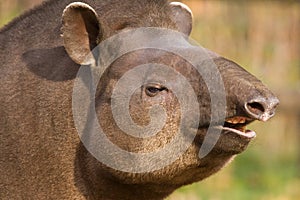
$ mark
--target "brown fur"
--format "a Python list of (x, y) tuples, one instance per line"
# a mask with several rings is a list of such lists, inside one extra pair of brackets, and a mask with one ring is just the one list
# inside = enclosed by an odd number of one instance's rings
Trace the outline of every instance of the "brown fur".
[[(128, 69), (143, 63), (158, 62), (171, 66), (188, 78), (197, 94), (200, 104), (201, 117), (198, 134), (190, 148), (172, 164), (154, 172), (144, 173), (126, 173), (109, 168), (95, 159), (81, 143), (74, 125), (72, 111), (72, 95), (74, 80), (80, 66), (74, 62), (81, 62), (73, 58), (64, 43), (61, 34), (67, 29), (62, 29), (62, 12), (72, 0), (51, 0), (26, 13), (9, 24), (0, 31), (0, 78), (1, 82), (0, 89), (0, 199), (134, 199), (162, 199), (181, 186), (199, 181), (217, 172), (237, 154), (245, 150), (250, 140), (227, 133), (223, 134), (213, 150), (204, 159), (199, 159), (198, 152), (210, 120), (209, 95), (205, 84), (194, 68), (174, 55), (158, 51), (147, 50), (130, 54), (118, 59), (106, 72), (97, 90), (97, 111), (100, 122), (108, 136), (115, 144), (126, 150), (134, 152), (149, 152), (168, 143), (176, 132), (180, 118), (180, 106), (173, 93), (165, 91), (161, 93), (162, 101), (145, 95), (143, 88), (135, 93), (131, 99), (130, 108), (133, 120), (138, 124), (143, 125), (149, 123), (148, 110), (158, 102), (166, 108), (168, 117), (166, 126), (156, 136), (149, 139), (139, 139), (126, 135), (115, 125), (110, 108), (109, 99), (116, 82)], [(167, 0), (96, 0), (85, 0), (96, 12), (101, 25), (97, 39), (97, 43), (127, 27), (163, 27), (181, 31), (181, 26), (172, 17), (172, 11)], [(222, 75), (227, 95), (227, 116), (231, 117), (236, 115), (249, 117), (243, 107), (245, 102), (259, 96), (269, 99), (276, 99), (273, 95), (260, 81), (233, 62), (218, 56), (213, 57)]]

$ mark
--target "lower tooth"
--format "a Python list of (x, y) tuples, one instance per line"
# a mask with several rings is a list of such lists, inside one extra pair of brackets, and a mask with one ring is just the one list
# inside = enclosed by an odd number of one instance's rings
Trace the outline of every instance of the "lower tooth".
[(245, 127), (242, 127), (238, 128), (238, 130), (245, 133), (246, 129)]

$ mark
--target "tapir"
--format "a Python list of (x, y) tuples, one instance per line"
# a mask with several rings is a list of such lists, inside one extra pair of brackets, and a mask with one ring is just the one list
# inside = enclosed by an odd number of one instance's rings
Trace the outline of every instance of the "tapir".
[[(150, 200), (163, 199), (182, 186), (203, 180), (220, 170), (238, 154), (243, 152), (256, 135), (254, 131), (247, 130), (246, 126), (255, 121), (266, 121), (273, 117), (279, 101), (273, 93), (259, 80), (236, 63), (204, 48), (198, 52), (196, 47), (189, 42), (193, 16), (191, 10), (182, 3), (159, 0), (86, 0), (79, 2), (71, 0), (47, 0), (40, 5), (16, 18), (1, 29), (0, 38), (0, 199), (97, 199)], [(142, 48), (135, 47), (130, 52), (120, 51), (138, 41), (143, 43)], [(175, 144), (158, 156), (154, 153), (173, 144), (177, 134), (182, 135)], [(189, 141), (187, 147), (177, 154), (182, 145), (180, 141)], [(109, 144), (119, 151), (111, 151), (104, 145)], [(137, 37), (139, 29), (148, 37)], [(113, 38), (113, 45), (101, 45)], [(119, 102), (125, 102), (124, 106), (114, 106)], [(203, 153), (201, 149), (204, 144), (208, 144)], [(214, 69), (214, 73), (205, 73), (210, 69)], [(148, 33), (154, 30), (164, 30), (156, 32)], [(217, 87), (211, 85), (218, 82)], [(117, 55), (115, 59), (107, 60)]]

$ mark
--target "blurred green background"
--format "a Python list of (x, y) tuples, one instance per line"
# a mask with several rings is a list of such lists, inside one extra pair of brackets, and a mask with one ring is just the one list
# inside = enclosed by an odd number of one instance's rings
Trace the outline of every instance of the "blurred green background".
[[(201, 45), (237, 62), (259, 78), (271, 88), (281, 101), (276, 117), (266, 123), (255, 122), (250, 128), (256, 131), (258, 135), (245, 152), (237, 156), (235, 160), (222, 171), (204, 181), (180, 189), (170, 196), (168, 200), (273, 200), (300, 200), (300, 70), (300, 1), (271, 1), (242, 0), (238, 1), (196, 0), (184, 0), (186, 4), (190, 6), (194, 14), (194, 29), (192, 33), (192, 38), (198, 41)], [(25, 10), (39, 4), (42, 0), (0, 0), (0, 27)]]

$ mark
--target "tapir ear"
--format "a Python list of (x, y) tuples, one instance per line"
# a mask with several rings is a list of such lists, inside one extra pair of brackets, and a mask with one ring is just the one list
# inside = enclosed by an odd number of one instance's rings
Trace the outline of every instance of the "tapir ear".
[(192, 26), (193, 16), (191, 9), (186, 5), (180, 2), (171, 2), (170, 5), (172, 10), (173, 18), (173, 19), (176, 23), (180, 31), (189, 36), (192, 30)]
[(74, 62), (83, 65), (89, 65), (95, 63), (95, 58), (91, 52), (97, 45), (97, 41), (100, 36), (101, 38), (101, 29), (97, 14), (94, 9), (90, 6), (84, 3), (79, 2), (75, 2), (68, 5), (65, 9), (62, 16), (63, 28), (62, 27), (64, 45), (67, 52)]

